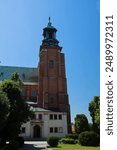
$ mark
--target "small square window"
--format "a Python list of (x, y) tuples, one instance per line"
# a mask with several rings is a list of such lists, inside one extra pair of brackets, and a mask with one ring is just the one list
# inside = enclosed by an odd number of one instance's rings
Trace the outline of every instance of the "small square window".
[(54, 128), (50, 127), (50, 133), (53, 133), (53, 129)]
[(54, 115), (50, 114), (50, 120), (53, 120), (53, 116)]
[(59, 120), (62, 120), (62, 116), (63, 115), (59, 114)]
[(59, 133), (62, 133), (63, 132), (63, 128), (61, 127), (59, 127)]
[(57, 120), (57, 114), (54, 114), (54, 119)]

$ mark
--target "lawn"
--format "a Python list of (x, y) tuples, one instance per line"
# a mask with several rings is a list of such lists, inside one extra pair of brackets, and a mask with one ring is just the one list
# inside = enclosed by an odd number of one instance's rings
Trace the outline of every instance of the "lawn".
[(53, 150), (100, 150), (100, 147), (93, 147), (85, 146), (81, 146), (78, 144), (60, 144), (60, 146), (59, 144), (57, 148), (50, 148)]

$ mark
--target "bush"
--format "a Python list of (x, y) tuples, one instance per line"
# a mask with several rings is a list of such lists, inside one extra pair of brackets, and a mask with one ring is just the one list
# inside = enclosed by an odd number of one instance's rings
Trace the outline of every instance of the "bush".
[(67, 134), (66, 133), (65, 138), (77, 140), (78, 138), (78, 134)]
[(9, 146), (10, 145), (5, 145), (4, 147), (0, 148), (0, 150), (11, 150)]
[(19, 144), (19, 146), (20, 148), (24, 146), (24, 138), (19, 136), (20, 137), (16, 137), (18, 138), (16, 139)]
[(87, 131), (83, 132), (79, 135), (79, 141), (82, 146), (98, 146), (99, 144), (99, 135), (96, 133), (92, 131), (93, 132)]
[(50, 136), (47, 140), (47, 142), (50, 146), (51, 147), (57, 147), (59, 139), (59, 138), (54, 136)]
[(19, 144), (18, 141), (12, 140), (11, 142), (10, 140), (8, 147), (9, 145), (9, 150), (17, 150), (19, 148)]
[(66, 144), (76, 144), (77, 143), (76, 140), (69, 138), (64, 138), (60, 140), (61, 143)]

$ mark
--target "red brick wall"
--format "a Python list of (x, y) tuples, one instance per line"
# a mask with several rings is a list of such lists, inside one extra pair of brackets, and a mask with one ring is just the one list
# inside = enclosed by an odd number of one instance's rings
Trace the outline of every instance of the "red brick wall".
[[(28, 101), (33, 100), (35, 102), (37, 101), (37, 97), (38, 97), (38, 85), (31, 85), (30, 83), (29, 85), (25, 85), (23, 86), (22, 91), (23, 91), (23, 97), (24, 99), (28, 100)], [(31, 92), (36, 91), (34, 93), (36, 93), (34, 94)], [(36, 95), (35, 94), (36, 94)]]
[[(61, 47), (57, 46), (41, 46), (40, 50), (40, 54), (39, 71), (39, 103), (41, 107), (48, 109), (53, 109), (57, 111), (59, 110), (60, 111), (67, 112), (68, 114), (68, 116), (69, 132), (70, 130), (71, 125), (70, 120), (70, 108), (67, 91), (66, 77), (65, 68), (65, 64), (64, 55), (65, 54), (61, 53)], [(55, 62), (54, 63), (53, 68), (49, 67), (49, 62), (51, 61)]]

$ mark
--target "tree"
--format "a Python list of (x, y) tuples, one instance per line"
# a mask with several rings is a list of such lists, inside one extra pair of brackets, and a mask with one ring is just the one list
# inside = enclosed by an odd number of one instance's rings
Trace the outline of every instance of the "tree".
[(80, 134), (82, 132), (90, 130), (89, 129), (88, 121), (87, 117), (83, 114), (77, 114), (75, 118), (75, 130), (77, 134)]
[(22, 87), (23, 85), (23, 83), (19, 76), (20, 75), (16, 72), (13, 72), (11, 75), (11, 80), (12, 80), (18, 83), (19, 87)]
[(9, 115), (10, 104), (8, 99), (5, 93), (0, 90), (0, 134), (5, 125), (7, 118)]
[(1, 92), (2, 90), (7, 96), (9, 100), (10, 105), (9, 114), (7, 117), (7, 119), (4, 127), (2, 131), (1, 132), (1, 138), (3, 145), (6, 143), (6, 140), (12, 141), (13, 140), (17, 137), (20, 132), (21, 125), (29, 120), (32, 116), (32, 111), (31, 113), (30, 108), (21, 96), (21, 92), (19, 91), (21, 91), (20, 87), (19, 82), (12, 80), (4, 80), (0, 85)]
[(99, 134), (100, 132), (100, 97), (99, 96), (95, 96), (93, 100), (89, 103), (89, 108), (90, 116), (92, 117), (93, 129), (93, 130)]

